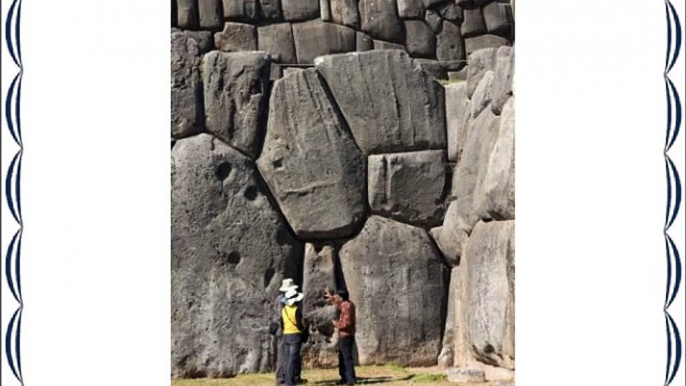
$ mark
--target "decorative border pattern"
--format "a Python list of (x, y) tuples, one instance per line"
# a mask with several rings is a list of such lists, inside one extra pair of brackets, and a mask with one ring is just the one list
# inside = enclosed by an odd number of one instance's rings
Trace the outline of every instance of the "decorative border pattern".
[[(668, 153), (678, 138), (682, 122), (682, 104), (678, 91), (669, 77), (669, 73), (674, 66), (679, 56), (682, 46), (682, 27), (676, 10), (670, 1), (665, 1), (667, 20), (667, 51), (664, 75), (667, 99), (667, 128), (664, 152), (667, 181), (667, 204), (665, 224), (663, 231), (666, 245), (667, 259), (667, 284), (664, 309), (667, 335), (667, 361), (665, 381), (665, 385), (670, 385), (679, 371), (682, 355), (682, 341), (679, 329), (669, 312), (669, 308), (677, 296), (681, 286), (682, 276), (682, 264), (679, 250), (670, 236), (668, 231), (677, 218), (681, 206), (682, 196), (682, 185), (678, 171)], [(674, 47), (671, 47), (674, 39)]]
[(5, 24), (5, 41), (10, 57), (17, 67), (18, 71), (9, 87), (4, 108), (5, 117), (10, 135), (19, 147), (9, 166), (5, 181), (5, 196), (8, 208), (13, 218), (19, 227), (12, 238), (5, 255), (5, 273), (7, 284), (11, 293), (18, 305), (8, 324), (4, 342), (5, 353), (10, 369), (17, 380), (23, 385), (23, 381), (21, 361), (21, 326), (23, 306), (21, 287), (20, 265), (23, 224), (21, 209), (21, 171), (23, 152), (23, 145), (21, 129), (21, 92), (23, 72), (23, 67), (21, 57), (20, 30), (22, 0), (13, 0), (8, 12)]

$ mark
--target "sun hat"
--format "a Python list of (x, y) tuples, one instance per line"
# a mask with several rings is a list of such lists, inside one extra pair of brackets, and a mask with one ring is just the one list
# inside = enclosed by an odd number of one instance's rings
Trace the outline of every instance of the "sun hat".
[(298, 292), (295, 288), (290, 288), (285, 294), (286, 300), (287, 298), (286, 304), (288, 305), (292, 305), (303, 300), (304, 296), (303, 294)]
[(296, 289), (299, 287), (298, 286), (294, 284), (293, 279), (287, 278), (289, 279), (284, 279), (282, 282), (281, 288), (278, 290), (281, 292), (286, 292), (290, 289)]

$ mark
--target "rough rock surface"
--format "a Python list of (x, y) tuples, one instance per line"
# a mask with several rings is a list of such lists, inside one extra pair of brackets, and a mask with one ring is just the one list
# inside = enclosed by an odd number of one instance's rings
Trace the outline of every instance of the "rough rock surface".
[(401, 18), (408, 19), (417, 19), (422, 17), (424, 13), (424, 6), (422, 1), (412, 0), (397, 0), (398, 13)]
[(490, 105), (492, 97), (491, 94), (491, 86), (493, 81), (494, 75), (494, 71), (487, 71), (481, 79), (472, 97), (471, 102), (472, 111), (471, 112), (472, 118), (476, 117), (485, 109)]
[(446, 185), (445, 155), (442, 150), (430, 150), (417, 152), (371, 155), (368, 160), (368, 190), (369, 204), (372, 212), (390, 218), (403, 222), (426, 227), (437, 225), (442, 223), (445, 208), (444, 203), (444, 193)]
[(198, 5), (197, 0), (177, 0), (177, 6), (176, 10), (177, 14), (177, 24), (179, 28), (186, 29), (197, 29), (199, 25), (199, 16)]
[(442, 19), (439, 13), (435, 10), (431, 9), (426, 11), (425, 20), (425, 21), (435, 33), (439, 33), (441, 31), (442, 27)]
[(281, 0), (260, 0), (260, 15), (263, 20), (277, 21), (282, 18), (281, 5)]
[(438, 6), (437, 9), (442, 18), (447, 20), (454, 21), (463, 20), (464, 17), (462, 8), (458, 6), (453, 2), (449, 1)]
[(313, 70), (306, 70), (284, 77), (275, 83), (270, 102), (267, 133), (263, 150), (258, 162), (259, 167), (287, 220), (298, 237), (305, 239), (329, 239), (350, 236), (365, 218), (365, 158), (357, 147), (336, 107), (325, 90), (318, 74)]
[(493, 71), (495, 69), (497, 49), (491, 48), (476, 51), (470, 56), (468, 69), (467, 82), (468, 96), (471, 98), (484, 75), (489, 71)]
[(223, 10), (225, 19), (229, 20), (248, 21), (254, 21), (258, 19), (258, 5), (257, 0), (223, 0)]
[(182, 33), (176, 32), (171, 35), (171, 132), (172, 138), (181, 138), (199, 133), (203, 128), (203, 90), (199, 72), (200, 55), (197, 43)]
[(360, 52), (369, 51), (374, 49), (374, 43), (373, 39), (369, 36), (363, 33), (358, 31), (357, 33), (356, 31), (356, 51)]
[(437, 47), (436, 56), (439, 61), (464, 61), (466, 58), (464, 41), (462, 38), (459, 27), (453, 23), (448, 21), (444, 21), (442, 27), (441, 31), (437, 36)]
[(258, 49), (270, 53), (273, 60), (282, 63), (292, 64), (297, 63), (296, 53), (292, 29), (290, 23), (280, 23), (259, 27), (257, 31), (258, 39)]
[(343, 273), (350, 296), (357, 309), (357, 327), (356, 340), (360, 364), (379, 364), (393, 362), (403, 365), (436, 365), (441, 345), (443, 306), (446, 296), (444, 267), (439, 255), (425, 230), (400, 223), (377, 216), (370, 216), (361, 233), (341, 246), (340, 259)]
[(499, 129), (492, 149), (486, 162), (487, 166), (484, 176), (479, 182), (476, 188), (477, 193), (475, 196), (477, 200), (474, 205), (477, 212), (481, 218), (489, 218), (497, 220), (513, 220), (515, 216), (515, 165), (514, 98), (510, 98), (504, 107), (500, 119)]
[(199, 54), (203, 55), (204, 54), (211, 51), (214, 47), (214, 38), (211, 32), (207, 31), (194, 31), (186, 30), (181, 32), (196, 42), (198, 46)]
[(401, 44), (394, 43), (378, 40), (373, 40), (374, 44), (374, 49), (377, 50), (401, 50), (399, 51), (407, 52), (407, 50), (405, 46)]
[(452, 162), (458, 162), (460, 158), (466, 139), (471, 111), (471, 106), (470, 101), (467, 95), (467, 82), (462, 82), (452, 83), (446, 86), (445, 85), (446, 103), (447, 147), (448, 160)]
[(319, 0), (282, 0), (282, 10), (284, 19), (288, 21), (298, 21), (314, 19), (320, 17)]
[(200, 27), (204, 29), (215, 30), (221, 30), (223, 25), (223, 19), (222, 0), (198, 0), (199, 20)]
[(273, 366), (273, 349), (272, 340), (266, 329), (273, 315), (272, 306), (282, 279), (294, 274), (302, 259), (302, 247), (292, 237), (285, 223), (271, 203), (252, 161), (210, 135), (201, 135), (179, 140), (172, 150), (172, 260), (171, 273), (172, 377), (227, 377), (243, 372), (267, 371)]
[(472, 52), (482, 49), (489, 48), (497, 48), (503, 46), (507, 46), (511, 45), (509, 40), (499, 36), (488, 34), (470, 38), (465, 39), (465, 44), (467, 55), (471, 55)]
[(360, 28), (360, 18), (358, 10), (358, 0), (330, 0), (330, 5), (332, 20), (335, 23), (358, 29)]
[(514, 48), (505, 46), (498, 48), (496, 56), (494, 71), (495, 76), (491, 87), (492, 103), (491, 108), (496, 115), (500, 115), (504, 105), (513, 94), (514, 62)]
[(461, 270), (467, 281), (466, 290), (460, 298), (464, 312), (461, 315), (462, 323), (458, 322), (460, 333), (464, 335), (461, 350), (469, 350), (473, 358), (485, 363), (510, 369), (514, 368), (514, 221), (479, 223), (474, 228), (465, 252), (465, 265)]
[(318, 70), (322, 73), (351, 129), (358, 145), (367, 154), (436, 149), (443, 149), (446, 143), (444, 94), (443, 87), (429, 74), (413, 66), (412, 59), (406, 54), (397, 50), (388, 50), (327, 56), (318, 59), (315, 64)]
[(223, 31), (215, 34), (215, 45), (217, 49), (228, 52), (247, 51), (253, 51), (257, 49), (257, 34), (256, 29), (253, 25), (240, 23), (226, 22)]
[(335, 272), (337, 258), (335, 248), (331, 243), (317, 244), (306, 243), (303, 276), (303, 292), (305, 296), (303, 301), (304, 317), (310, 327), (310, 340), (302, 348), (303, 363), (307, 367), (333, 367), (338, 365), (338, 352), (337, 348), (338, 336), (331, 321), (336, 318), (336, 307), (327, 301), (324, 296), (324, 288), (337, 289)]
[(302, 64), (312, 64), (315, 58), (324, 55), (346, 52), (355, 51), (357, 42), (355, 30), (347, 27), (331, 23), (325, 23), (318, 20), (315, 20), (306, 22), (293, 24), (293, 31), (298, 62)]
[(268, 54), (261, 52), (247, 52), (229, 53), (214, 51), (204, 56), (203, 62), (204, 98), (206, 120), (205, 124), (208, 131), (222, 140), (251, 157), (256, 158), (259, 153), (259, 143), (262, 127), (261, 118), (266, 110), (267, 97), (270, 75), (270, 59)]
[(483, 8), (483, 15), (487, 31), (492, 34), (495, 34), (507, 37), (511, 36), (513, 26), (512, 21), (511, 9), (510, 5), (496, 2), (494, 2), (487, 5)]
[(445, 215), (441, 233), (436, 240), (447, 262), (452, 266), (459, 264), (462, 251), (474, 226), (479, 220), (479, 214), (476, 207), (477, 185), (485, 176), (489, 157), (499, 129), (500, 118), (492, 114), (491, 109), (487, 109), (470, 123), (466, 142), (461, 159), (456, 168), (453, 176), (452, 195), (456, 200), (451, 202)]
[(438, 61), (430, 59), (425, 59), (419, 58), (414, 60), (415, 67), (419, 66), (423, 70), (432, 75), (434, 78), (442, 80), (447, 80), (448, 76), (447, 72), (444, 66)]
[(454, 331), (457, 318), (455, 310), (456, 297), (460, 295), (460, 284), (459, 277), (460, 271), (456, 268), (452, 268), (450, 271), (450, 281), (448, 293), (448, 301), (445, 326), (443, 336), (442, 348), (438, 358), (438, 365), (442, 368), (448, 368), (453, 366), (454, 362), (454, 348), (455, 336)]
[(487, 29), (486, 25), (481, 8), (475, 8), (471, 9), (464, 9), (464, 20), (461, 27), (461, 32), (464, 37), (467, 38), (480, 35), (486, 33)]
[(424, 22), (420, 20), (408, 20), (404, 22), (405, 28), (405, 45), (409, 54), (415, 57), (421, 57), (430, 58), (435, 56), (436, 46), (436, 38), (431, 28)]
[(398, 14), (396, 0), (359, 0), (359, 8), (361, 23), (361, 29), (373, 37), (373, 38), (392, 42), (402, 42), (402, 26)]

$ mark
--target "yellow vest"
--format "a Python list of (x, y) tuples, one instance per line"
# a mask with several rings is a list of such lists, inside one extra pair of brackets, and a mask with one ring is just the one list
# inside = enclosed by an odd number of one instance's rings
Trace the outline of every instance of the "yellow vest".
[(282, 310), (283, 330), (283, 335), (292, 334), (300, 334), (301, 332), (296, 325), (296, 314), (297, 306), (293, 305), (291, 306), (285, 305)]

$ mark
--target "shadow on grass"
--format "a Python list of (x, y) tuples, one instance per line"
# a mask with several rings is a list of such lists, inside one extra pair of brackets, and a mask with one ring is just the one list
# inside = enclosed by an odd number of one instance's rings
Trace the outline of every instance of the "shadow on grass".
[[(356, 385), (361, 385), (380, 384), (394, 382), (406, 381), (412, 379), (413, 375), (407, 375), (409, 376), (401, 377), (382, 376), (378, 377), (361, 377), (357, 378)], [(324, 381), (311, 382), (312, 385), (336, 385), (339, 380), (322, 380)]]

